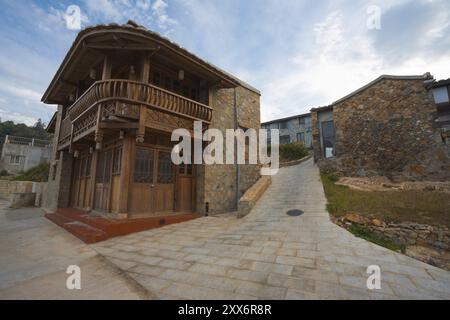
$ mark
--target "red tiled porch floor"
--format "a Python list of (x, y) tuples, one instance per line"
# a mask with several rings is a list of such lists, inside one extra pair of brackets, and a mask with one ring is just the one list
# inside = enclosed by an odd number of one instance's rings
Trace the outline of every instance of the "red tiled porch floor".
[(125, 235), (132, 233), (160, 227), (171, 224), (187, 221), (200, 217), (202, 215), (195, 213), (172, 215), (151, 217), (132, 219), (112, 219), (103, 217), (84, 211), (71, 208), (59, 208), (55, 213), (45, 214), (47, 218), (59, 226), (65, 229), (86, 243), (93, 243), (103, 241), (113, 237)]

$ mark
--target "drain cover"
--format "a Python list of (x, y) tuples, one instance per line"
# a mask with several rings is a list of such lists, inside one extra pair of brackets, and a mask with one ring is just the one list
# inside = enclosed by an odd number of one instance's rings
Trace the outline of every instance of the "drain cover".
[(302, 210), (294, 209), (292, 210), (287, 211), (287, 215), (292, 216), (299, 216), (305, 213)]

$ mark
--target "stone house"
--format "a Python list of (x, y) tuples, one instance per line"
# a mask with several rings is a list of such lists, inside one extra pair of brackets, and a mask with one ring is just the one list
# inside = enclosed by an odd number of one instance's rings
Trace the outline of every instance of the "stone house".
[(260, 178), (260, 167), (256, 165), (204, 165), (184, 164), (176, 166), (171, 162), (170, 152), (175, 143), (170, 140), (173, 129), (184, 128), (192, 133), (194, 121), (201, 121), (204, 128), (228, 129), (260, 127), (260, 92), (256, 89), (217, 67), (205, 61), (160, 35), (130, 21), (123, 25), (111, 24), (85, 28), (79, 33), (42, 98), (43, 103), (58, 105), (58, 110), (48, 127), (54, 134), (49, 181), (43, 206), (53, 210), (60, 208), (73, 208), (119, 218), (149, 217), (189, 213), (220, 213), (236, 210), (238, 198)]
[(42, 163), (48, 162), (50, 158), (51, 141), (30, 138), (7, 135), (3, 144), (0, 159), (0, 170), (6, 170), (10, 173), (14, 173), (16, 174), (27, 170)]
[(421, 76), (395, 76), (383, 75), (361, 88), (328, 106), (312, 109), (313, 145), (315, 158), (321, 168), (339, 171), (349, 176), (383, 175), (400, 180), (450, 180), (450, 144), (444, 137), (449, 118), (450, 104), (445, 104), (438, 108), (433, 97), (433, 88), (445, 86), (444, 82), (435, 82), (432, 76), (428, 73)]
[[(262, 123), (261, 128), (269, 130), (272, 129), (279, 129), (280, 137), (280, 144), (284, 144), (294, 142), (301, 142), (308, 148), (312, 148), (312, 138), (311, 115), (307, 113), (280, 119), (278, 119)], [(270, 138), (270, 134), (268, 132), (268, 138)], [(270, 142), (270, 139), (267, 141)]]

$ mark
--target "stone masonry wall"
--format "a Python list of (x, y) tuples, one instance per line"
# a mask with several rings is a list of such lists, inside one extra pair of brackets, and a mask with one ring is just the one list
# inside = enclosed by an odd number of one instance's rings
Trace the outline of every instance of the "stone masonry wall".
[[(204, 208), (204, 203), (209, 202), (209, 213), (222, 213), (236, 210), (236, 177), (237, 166), (228, 164), (203, 165), (198, 171), (198, 178), (204, 178), (203, 183), (199, 181), (197, 192), (197, 207), (201, 213)], [(234, 129), (234, 89), (220, 89), (211, 91), (212, 104), (214, 111), (210, 128), (220, 129), (225, 137), (225, 129)], [(259, 129), (260, 125), (260, 115), (259, 94), (242, 87), (238, 87), (237, 92), (238, 123), (241, 127)], [(260, 175), (259, 165), (240, 165), (240, 196), (259, 179)], [(224, 149), (224, 161), (225, 159), (225, 147)]]
[[(423, 80), (402, 80), (384, 79), (350, 98), (333, 105), (333, 117), (336, 133), (336, 157), (328, 160), (321, 160), (320, 164), (322, 168), (330, 167), (350, 176), (384, 175), (397, 180), (434, 180), (439, 181), (450, 179), (450, 146), (442, 142), (439, 129), (434, 126), (434, 120), (436, 116), (436, 108), (431, 93), (426, 90), (423, 84)], [(314, 134), (318, 134), (317, 124), (314, 124)]]

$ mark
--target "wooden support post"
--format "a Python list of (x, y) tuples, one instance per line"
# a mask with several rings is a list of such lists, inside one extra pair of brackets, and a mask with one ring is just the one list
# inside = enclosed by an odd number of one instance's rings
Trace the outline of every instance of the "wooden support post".
[(144, 141), (145, 136), (145, 132), (146, 112), (146, 106), (142, 105), (140, 107), (139, 123), (139, 127), (137, 131), (136, 138), (136, 142), (139, 143), (143, 143)]
[(92, 211), (94, 208), (95, 198), (96, 180), (97, 162), (98, 156), (98, 152), (94, 150), (93, 149), (91, 161), (90, 180), (90, 195), (89, 200), (88, 211)]
[(112, 65), (111, 61), (111, 57), (108, 55), (106, 55), (104, 59), (102, 74), (102, 80), (104, 80), (111, 79)]
[(141, 82), (146, 83), (150, 82), (149, 81), (150, 73), (150, 57), (148, 54), (144, 54), (142, 58), (141, 80)]
[(133, 159), (133, 140), (131, 136), (125, 136), (123, 140), (121, 166), (119, 183), (118, 210), (119, 217), (124, 218), (128, 217), (128, 213), (129, 209), (128, 204), (128, 200), (130, 189), (132, 176), (131, 167)]

